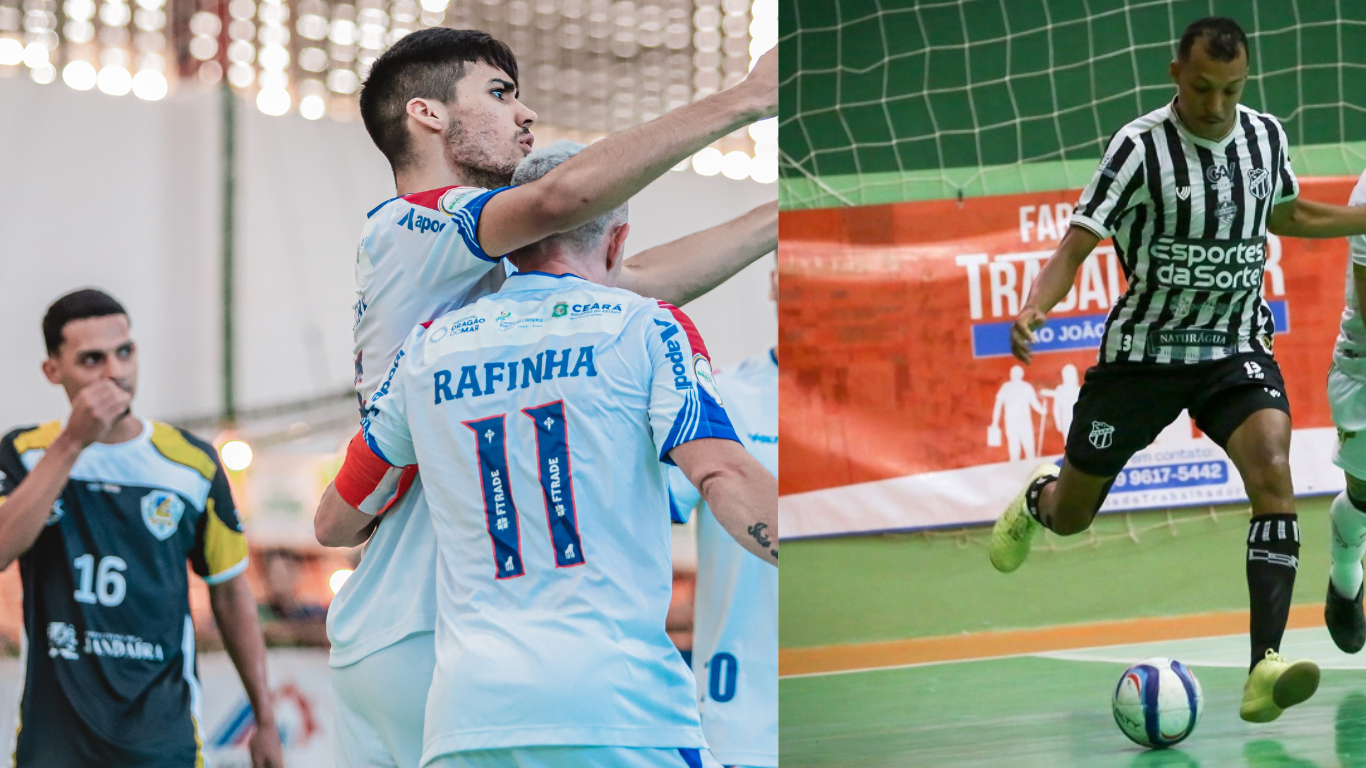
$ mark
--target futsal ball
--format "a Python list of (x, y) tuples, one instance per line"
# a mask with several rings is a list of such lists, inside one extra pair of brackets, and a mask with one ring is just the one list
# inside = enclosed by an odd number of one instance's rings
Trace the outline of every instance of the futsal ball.
[(1193, 673), (1180, 662), (1165, 658), (1151, 658), (1129, 667), (1124, 673), (1114, 691), (1112, 704), (1115, 721), (1128, 738), (1145, 747), (1162, 748), (1174, 745), (1185, 739), (1194, 729), (1203, 706), (1203, 698), (1200, 686)]

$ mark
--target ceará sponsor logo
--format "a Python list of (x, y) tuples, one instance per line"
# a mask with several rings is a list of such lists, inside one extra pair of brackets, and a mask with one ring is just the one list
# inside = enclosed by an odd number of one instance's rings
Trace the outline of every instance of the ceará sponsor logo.
[(594, 302), (586, 304), (574, 304), (570, 306), (570, 315), (571, 319), (575, 319), (583, 317), (617, 314), (622, 313), (622, 305), (620, 304)]

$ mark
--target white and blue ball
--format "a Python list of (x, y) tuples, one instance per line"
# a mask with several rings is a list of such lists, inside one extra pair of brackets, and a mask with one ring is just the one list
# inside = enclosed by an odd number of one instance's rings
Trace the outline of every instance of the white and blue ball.
[(1127, 737), (1143, 746), (1153, 748), (1169, 747), (1182, 741), (1193, 731), (1203, 707), (1203, 697), (1199, 683), (1192, 672), (1180, 662), (1165, 658), (1151, 658), (1129, 667), (1124, 673), (1115, 689), (1112, 702), (1115, 721)]

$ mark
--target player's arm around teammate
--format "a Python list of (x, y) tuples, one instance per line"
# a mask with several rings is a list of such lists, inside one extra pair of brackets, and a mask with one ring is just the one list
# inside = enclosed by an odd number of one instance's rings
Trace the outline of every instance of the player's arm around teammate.
[(736, 86), (599, 141), (533, 183), (516, 187), (489, 200), (482, 213), (477, 236), (486, 253), (505, 254), (557, 233), (567, 231), (615, 209), (683, 159), (738, 128), (777, 114), (777, 48), (763, 55), (748, 76)]
[(731, 221), (647, 250), (624, 261), (616, 285), (641, 295), (656, 298), (677, 306), (682, 306), (712, 290), (760, 257), (776, 249), (778, 242), (778, 204), (776, 200), (760, 206)]

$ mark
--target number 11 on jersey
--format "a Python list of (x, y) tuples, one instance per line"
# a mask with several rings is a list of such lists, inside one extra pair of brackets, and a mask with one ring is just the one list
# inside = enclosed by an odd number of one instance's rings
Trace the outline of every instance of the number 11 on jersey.
[(478, 450), (479, 468), (488, 529), (492, 539), (497, 579), (520, 577), (524, 572), (520, 549), (520, 538), (517, 513), (511, 492), (505, 440), (505, 413), (477, 420), (464, 422), (475, 433)]
[(546, 506), (547, 518), (558, 567), (568, 567), (582, 564), (584, 560), (577, 524), (576, 511), (573, 496), (571, 466), (563, 401), (557, 401), (522, 410), (536, 424), (538, 471)]
[[(555, 401), (522, 410), (535, 426), (537, 442), (537, 470), (545, 502), (547, 521), (557, 567), (572, 567), (585, 563), (577, 521), (564, 401)], [(511, 489), (506, 447), (506, 413), (463, 423), (475, 433), (487, 527), (492, 540), (497, 579), (521, 576), (524, 572), (521, 550), (518, 516)]]

